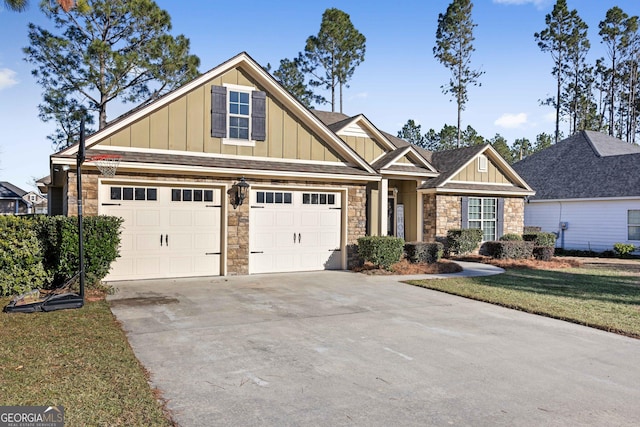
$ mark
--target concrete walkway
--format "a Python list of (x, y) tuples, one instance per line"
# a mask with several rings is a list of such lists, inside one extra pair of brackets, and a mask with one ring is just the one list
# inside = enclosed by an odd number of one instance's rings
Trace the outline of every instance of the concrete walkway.
[(499, 267), (488, 264), (486, 264), (471, 262), (455, 261), (455, 263), (460, 265), (463, 269), (463, 271), (458, 273), (440, 274), (399, 275), (375, 275), (369, 276), (373, 280), (386, 281), (393, 280), (401, 282), (401, 281), (414, 280), (437, 279), (460, 277), (468, 277), (489, 276), (504, 273), (505, 270)]
[(634, 339), (399, 283), (398, 276), (365, 276), (357, 273), (329, 271), (324, 272), (130, 282), (117, 283), (120, 292), (108, 298), (115, 316), (121, 321), (136, 355), (150, 373), (153, 385), (161, 390), (179, 426), (275, 425), (282, 426), (409, 426), (444, 425), (497, 426), (640, 425), (640, 340)]

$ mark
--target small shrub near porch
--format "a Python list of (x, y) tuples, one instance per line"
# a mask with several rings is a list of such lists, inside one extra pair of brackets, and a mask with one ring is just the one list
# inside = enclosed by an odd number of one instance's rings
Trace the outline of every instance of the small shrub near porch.
[(381, 268), (389, 269), (391, 265), (400, 261), (404, 252), (404, 239), (392, 236), (366, 236), (358, 239), (358, 253), (361, 258)]
[(438, 262), (442, 258), (444, 250), (444, 245), (439, 242), (407, 242), (404, 247), (406, 258), (412, 263), (425, 263), (430, 264)]
[(450, 229), (447, 233), (447, 245), (449, 253), (455, 253), (459, 255), (469, 254), (478, 248), (483, 238), (483, 231), (480, 229)]

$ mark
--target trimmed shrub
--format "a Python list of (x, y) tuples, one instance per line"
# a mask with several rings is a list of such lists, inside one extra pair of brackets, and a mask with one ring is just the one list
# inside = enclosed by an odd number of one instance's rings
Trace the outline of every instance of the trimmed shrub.
[(554, 247), (544, 246), (537, 246), (533, 248), (533, 254), (535, 258), (535, 259), (543, 261), (549, 261), (553, 258), (555, 250), (555, 248)]
[(469, 253), (477, 249), (482, 240), (483, 232), (481, 229), (452, 229), (447, 231), (447, 248), (449, 252), (454, 252), (461, 255)]
[[(44, 266), (53, 278), (50, 284), (51, 288), (59, 286), (75, 274), (79, 269), (79, 258), (77, 217), (53, 216), (55, 217), (41, 217), (36, 220), (36, 230), (44, 251)], [(92, 216), (83, 218), (84, 253), (86, 286), (98, 285), (102, 279), (108, 274), (111, 264), (119, 255), (118, 249), (120, 242), (122, 218), (107, 216)]]
[(525, 234), (538, 233), (542, 231), (542, 228), (538, 226), (525, 226), (523, 230), (523, 234)]
[(631, 244), (621, 243), (616, 243), (612, 246), (615, 252), (618, 256), (624, 257), (629, 255), (636, 250), (636, 249), (635, 245)]
[(534, 249), (534, 243), (529, 241), (508, 240), (506, 241), (495, 241), (485, 242), (483, 245), (483, 251), (490, 256), (497, 259), (527, 259), (532, 257)]
[(44, 267), (42, 257), (42, 250), (39, 244), (36, 234), (33, 229), (33, 222), (29, 218), (10, 216), (0, 216), (0, 295), (4, 296), (23, 293), (42, 286), (49, 281), (49, 277)]
[(535, 233), (529, 233), (523, 234), (523, 240), (528, 241), (533, 241), (536, 247), (555, 247), (556, 241), (556, 236), (554, 233), (542, 232)]
[(391, 265), (400, 261), (404, 251), (404, 239), (392, 236), (366, 236), (358, 239), (358, 253), (364, 260), (372, 263), (377, 266), (385, 269), (389, 269)]
[(498, 239), (501, 241), (522, 241), (523, 239), (521, 235), (513, 233), (507, 233), (509, 234), (505, 234)]
[(435, 263), (442, 258), (444, 250), (444, 245), (439, 242), (410, 242), (405, 244), (404, 248), (406, 257), (411, 263)]

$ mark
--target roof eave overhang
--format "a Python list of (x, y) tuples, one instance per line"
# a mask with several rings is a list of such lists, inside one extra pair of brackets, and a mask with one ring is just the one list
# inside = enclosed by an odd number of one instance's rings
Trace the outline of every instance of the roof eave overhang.
[[(142, 171), (156, 172), (160, 175), (173, 174), (178, 173), (188, 175), (211, 176), (223, 177), (236, 176), (263, 178), (265, 177), (277, 179), (300, 180), (331, 180), (341, 182), (379, 182), (382, 178), (378, 175), (370, 175), (350, 174), (346, 171), (344, 174), (294, 171), (287, 171), (264, 169), (227, 168), (200, 166), (187, 166), (176, 164), (153, 163), (135, 162), (123, 162), (119, 164), (116, 174), (113, 178), (117, 179), (119, 173), (131, 172), (138, 173)], [(94, 165), (88, 164), (82, 167), (93, 170), (97, 170)]]
[(435, 188), (419, 189), (418, 191), (425, 194), (454, 194), (477, 195), (496, 195), (518, 197), (526, 197), (535, 195), (535, 191), (522, 189), (522, 191), (508, 191), (497, 189), (494, 190), (468, 189), (443, 188), (437, 187)]

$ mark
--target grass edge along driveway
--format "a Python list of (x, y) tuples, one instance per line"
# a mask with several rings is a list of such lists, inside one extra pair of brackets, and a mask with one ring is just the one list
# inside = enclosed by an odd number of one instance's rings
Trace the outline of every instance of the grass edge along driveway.
[(599, 269), (572, 268), (562, 270), (508, 269), (501, 275), (470, 278), (456, 278), (406, 281), (409, 284), (536, 314), (542, 315), (640, 339), (640, 276), (628, 272)]
[[(83, 308), (76, 310), (63, 310), (46, 313), (0, 313), (0, 405), (41, 406), (65, 406), (65, 425), (74, 426), (104, 425), (149, 426), (172, 426), (172, 422), (163, 411), (163, 404), (158, 400), (157, 392), (150, 387), (147, 373), (135, 356), (119, 323), (112, 314), (106, 301), (87, 302)], [(0, 298), (2, 308), (9, 302), (10, 298)]]

